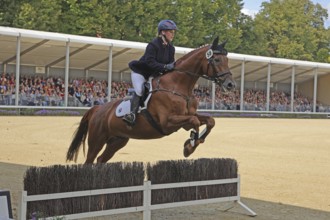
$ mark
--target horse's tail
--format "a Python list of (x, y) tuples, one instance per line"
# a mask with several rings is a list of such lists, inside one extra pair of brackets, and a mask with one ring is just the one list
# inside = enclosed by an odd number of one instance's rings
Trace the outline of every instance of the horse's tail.
[(74, 136), (71, 143), (66, 156), (66, 161), (70, 161), (74, 160), (76, 163), (81, 144), (83, 144), (83, 151), (85, 155), (85, 141), (87, 137), (89, 121), (95, 110), (97, 106), (94, 106), (94, 107), (90, 109), (85, 113), (80, 122), (79, 127), (78, 127), (73, 135)]

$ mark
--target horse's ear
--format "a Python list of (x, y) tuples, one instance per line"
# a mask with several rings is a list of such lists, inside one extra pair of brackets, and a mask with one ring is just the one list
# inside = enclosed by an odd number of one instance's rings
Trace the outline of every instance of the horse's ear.
[(218, 45), (219, 39), (218, 35), (214, 40), (212, 44), (212, 45), (211, 49), (216, 50), (216, 49)]
[(226, 40), (219, 45), (223, 48), (225, 48), (225, 46), (228, 40)]

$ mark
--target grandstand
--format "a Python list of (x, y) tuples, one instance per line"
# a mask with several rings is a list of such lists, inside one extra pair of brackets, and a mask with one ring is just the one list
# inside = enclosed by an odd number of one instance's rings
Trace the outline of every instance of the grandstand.
[[(21, 108), (25, 106), (75, 108), (87, 107), (97, 104), (101, 104), (113, 99), (124, 98), (130, 87), (130, 71), (127, 65), (129, 61), (139, 58), (144, 52), (147, 43), (134, 42), (47, 32), (19, 29), (0, 26), (0, 68), (1, 72), (0, 81), (0, 107), (6, 107)], [(229, 53), (230, 67), (238, 86), (237, 90), (230, 94), (223, 94), (218, 87), (211, 82), (204, 79), (199, 80), (194, 92), (200, 102), (199, 110), (223, 111), (298, 112), (309, 112), (313, 113), (330, 112), (330, 88), (326, 85), (330, 84), (330, 64), (247, 55), (241, 54)], [(176, 60), (193, 49), (191, 48), (176, 47)]]

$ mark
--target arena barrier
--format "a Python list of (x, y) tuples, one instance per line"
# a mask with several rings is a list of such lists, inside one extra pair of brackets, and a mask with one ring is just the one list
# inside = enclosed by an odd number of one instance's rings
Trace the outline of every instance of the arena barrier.
[[(90, 196), (130, 192), (143, 191), (143, 206), (130, 207), (126, 208), (120, 208), (111, 210), (107, 210), (88, 212), (67, 215), (50, 217), (46, 219), (55, 219), (59, 217), (62, 217), (66, 219), (76, 219), (92, 217), (97, 217), (118, 214), (138, 212), (143, 212), (143, 220), (151, 220), (151, 211), (153, 210), (196, 205), (226, 202), (233, 202), (223, 211), (227, 211), (234, 207), (235, 203), (242, 207), (247, 212), (249, 216), (256, 216), (257, 214), (244, 204), (241, 202), (240, 191), (240, 178), (239, 174), (237, 178), (214, 180), (187, 182), (160, 184), (156, 184), (152, 185), (151, 181), (144, 181), (144, 185), (138, 186), (112, 188), (93, 190), (77, 191), (73, 192), (59, 193), (36, 195), (27, 195), (27, 191), (22, 191), (19, 202), (18, 209), (18, 219), (22, 220), (26, 219), (27, 205), (28, 202), (49, 200)], [(236, 183), (237, 189), (237, 195), (235, 196), (197, 200), (169, 203), (155, 204), (151, 204), (151, 198), (152, 190), (177, 188), (182, 187), (194, 187), (213, 185), (231, 184), (229, 183)]]

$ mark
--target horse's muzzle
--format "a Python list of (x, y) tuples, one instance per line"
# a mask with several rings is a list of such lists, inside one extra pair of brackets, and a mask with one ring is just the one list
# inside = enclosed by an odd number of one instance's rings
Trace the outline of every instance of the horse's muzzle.
[(228, 78), (226, 78), (222, 84), (221, 86), (225, 92), (229, 92), (234, 90), (236, 87), (236, 82), (230, 77)]

